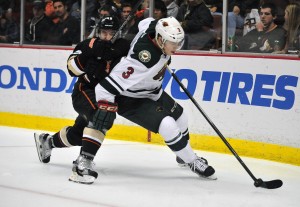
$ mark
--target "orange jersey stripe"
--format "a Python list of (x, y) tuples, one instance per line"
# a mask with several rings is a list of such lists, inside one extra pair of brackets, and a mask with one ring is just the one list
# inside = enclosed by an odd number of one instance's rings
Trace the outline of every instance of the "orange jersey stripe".
[(83, 138), (82, 141), (87, 141), (96, 145), (100, 147), (101, 145), (101, 144), (92, 140), (87, 138)]
[(82, 89), (82, 85), (80, 82), (79, 89), (86, 98), (90, 104), (93, 108), (94, 109), (96, 109), (95, 105), (93, 103), (88, 96)]

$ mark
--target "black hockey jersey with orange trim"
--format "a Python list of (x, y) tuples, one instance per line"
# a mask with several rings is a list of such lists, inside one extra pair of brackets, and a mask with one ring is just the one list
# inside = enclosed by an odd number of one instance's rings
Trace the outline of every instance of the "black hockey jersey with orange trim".
[[(123, 39), (117, 39), (114, 44), (101, 44), (101, 40), (98, 38), (94, 38), (90, 39), (87, 39), (81, 42), (74, 48), (73, 53), (69, 57), (67, 62), (67, 66), (69, 74), (73, 77), (79, 77), (79, 81), (84, 83), (89, 86), (93, 88), (103, 79), (108, 75), (113, 67), (120, 61), (121, 57), (126, 56), (129, 50), (130, 44), (127, 40)], [(105, 53), (106, 57), (112, 55), (107, 53), (113, 53), (113, 57), (109, 62), (102, 57), (97, 55), (96, 51), (103, 50), (106, 54)]]

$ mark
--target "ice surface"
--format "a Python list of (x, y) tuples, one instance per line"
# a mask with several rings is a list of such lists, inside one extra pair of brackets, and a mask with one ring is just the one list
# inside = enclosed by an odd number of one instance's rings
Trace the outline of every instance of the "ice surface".
[(33, 206), (46, 207), (69, 207), (91, 207), (95, 206), (106, 207), (175, 207), (179, 206), (190, 207), (222, 207), (261, 207), (298, 207), (300, 202), (299, 190), (300, 186), (300, 167), (291, 165), (243, 157), (243, 160), (257, 178), (261, 178), (265, 181), (276, 179), (283, 179), (283, 185), (280, 189), (271, 190), (254, 187), (253, 181), (239, 163), (234, 156), (208, 152), (196, 151), (199, 156), (205, 157), (216, 170), (217, 181), (206, 180), (198, 177), (188, 169), (178, 167), (175, 161), (175, 155), (165, 146), (161, 146), (131, 142), (119, 141), (106, 139), (95, 159), (96, 167), (99, 176), (93, 185), (86, 185), (69, 182), (68, 178), (71, 173), (72, 161), (77, 158), (80, 148), (76, 147), (66, 149), (54, 149), (52, 155), (50, 164), (43, 164), (39, 162), (35, 147), (33, 136), (34, 131), (26, 129), (5, 127), (0, 127), (0, 206), (7, 207)]

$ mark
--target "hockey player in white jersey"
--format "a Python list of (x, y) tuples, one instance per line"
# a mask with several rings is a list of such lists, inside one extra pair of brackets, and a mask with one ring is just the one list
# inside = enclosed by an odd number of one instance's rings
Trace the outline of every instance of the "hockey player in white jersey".
[[(184, 40), (184, 32), (178, 21), (172, 17), (156, 20), (152, 18), (148, 18), (140, 22), (139, 27), (139, 32), (132, 42), (128, 55), (115, 66), (111, 73), (96, 86), (95, 90), (98, 109), (89, 125), (85, 128), (84, 133), (85, 139), (89, 139), (91, 143), (95, 143), (94, 151), (90, 154), (90, 158), (95, 156), (103, 141), (106, 133), (112, 126), (117, 113), (125, 118), (151, 131), (162, 135), (167, 145), (176, 155), (178, 159), (188, 164), (191, 170), (200, 176), (209, 177), (215, 173), (214, 167), (209, 166), (206, 160), (197, 156), (191, 147), (189, 142), (188, 119), (182, 107), (171, 98), (167, 93), (162, 90), (162, 83), (167, 65), (170, 63), (170, 59), (176, 50), (180, 49)], [(72, 180), (81, 179), (81, 177), (74, 172)], [(90, 169), (86, 169), (87, 174), (93, 175)]]

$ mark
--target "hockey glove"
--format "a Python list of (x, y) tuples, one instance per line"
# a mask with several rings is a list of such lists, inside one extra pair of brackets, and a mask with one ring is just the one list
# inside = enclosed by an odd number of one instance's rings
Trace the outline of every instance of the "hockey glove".
[(118, 109), (118, 105), (116, 103), (112, 103), (105, 100), (101, 100), (99, 101), (98, 102), (98, 108), (93, 118), (93, 124), (95, 128), (95, 129), (99, 130), (104, 134), (111, 128), (116, 117), (116, 113)]
[(93, 48), (92, 48), (94, 56), (97, 57), (103, 57), (104, 54), (108, 51), (109, 51), (112, 45), (113, 44), (109, 41), (105, 41), (97, 40), (96, 41), (93, 45)]
[(104, 55), (103, 53), (102, 59), (107, 60), (105, 61), (110, 61), (115, 59), (119, 57), (121, 57), (122, 53), (120, 50), (111, 48), (111, 49), (105, 51)]
[(123, 57), (121, 56), (126, 56), (130, 48), (130, 42), (128, 40), (122, 39), (117, 39), (116, 41), (111, 48), (108, 49), (103, 55), (103, 59), (107, 61), (113, 60)]

